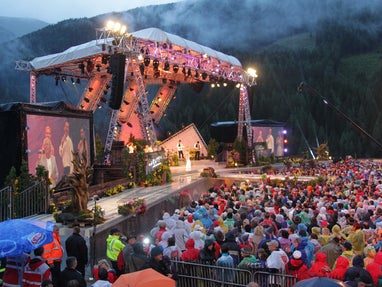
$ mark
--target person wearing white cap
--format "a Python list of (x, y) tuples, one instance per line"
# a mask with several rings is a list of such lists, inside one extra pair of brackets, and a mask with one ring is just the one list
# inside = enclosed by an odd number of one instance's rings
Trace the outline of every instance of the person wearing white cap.
[(286, 274), (291, 275), (297, 277), (298, 281), (305, 279), (307, 279), (303, 277), (306, 276), (307, 270), (308, 272), (308, 267), (303, 263), (302, 258), (302, 254), (299, 250), (295, 250), (292, 255), (289, 261), (286, 265)]

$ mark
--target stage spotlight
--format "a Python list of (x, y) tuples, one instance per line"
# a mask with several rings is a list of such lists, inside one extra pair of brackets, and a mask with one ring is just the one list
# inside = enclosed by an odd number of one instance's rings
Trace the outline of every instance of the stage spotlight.
[(164, 69), (165, 71), (169, 71), (170, 69), (170, 65), (168, 61), (165, 61), (164, 65)]
[(107, 64), (109, 60), (109, 56), (107, 55), (103, 55), (101, 61), (102, 64), (106, 65)]
[(139, 67), (141, 75), (144, 75), (145, 64), (141, 63), (140, 63)]
[(179, 69), (179, 66), (176, 64), (174, 64), (173, 67), (173, 71), (174, 73), (178, 73)]
[(159, 60), (158, 59), (154, 59), (153, 62), (153, 66), (155, 70), (158, 70), (159, 66)]
[(81, 71), (81, 74), (85, 74), (85, 65), (82, 63), (81, 62), (78, 66), (78, 67)]
[(94, 63), (90, 60), (87, 61), (87, 66), (86, 68), (88, 73), (91, 73), (94, 69)]
[(144, 64), (146, 67), (150, 65), (150, 57), (149, 56), (145, 56), (144, 59)]

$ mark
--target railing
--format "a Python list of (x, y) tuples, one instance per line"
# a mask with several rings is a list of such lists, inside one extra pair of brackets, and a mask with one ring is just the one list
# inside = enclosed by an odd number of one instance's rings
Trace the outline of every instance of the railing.
[(25, 217), (41, 213), (47, 213), (48, 207), (49, 195), (47, 185), (43, 182), (39, 182), (20, 193), (14, 193), (11, 187), (7, 187), (1, 190), (0, 191), (0, 203), (1, 201), (0, 222), (8, 219)]
[(12, 192), (12, 188), (10, 187), (6, 187), (0, 190), (0, 208), (1, 206), (0, 213), (0, 222), (3, 221), (8, 218), (11, 218), (12, 210), (12, 204), (11, 200), (12, 196), (11, 197)]
[(172, 266), (175, 271), (176, 269), (177, 282), (177, 286), (186, 287), (192, 287), (196, 286), (201, 287), (224, 287), (233, 286), (244, 287), (251, 281), (258, 283), (260, 287), (266, 287), (270, 286), (277, 287), (292, 287), (297, 282), (297, 278), (293, 276), (280, 273), (267, 272), (267, 269), (263, 268), (257, 268), (243, 269), (222, 267), (204, 264), (179, 261), (172, 261)]

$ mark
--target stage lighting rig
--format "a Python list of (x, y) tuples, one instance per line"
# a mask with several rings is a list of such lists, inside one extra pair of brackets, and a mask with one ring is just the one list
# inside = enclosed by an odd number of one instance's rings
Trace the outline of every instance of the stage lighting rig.
[[(121, 23), (109, 20), (103, 28), (96, 28), (97, 37), (96, 44), (102, 47), (102, 51), (106, 51), (110, 54), (118, 53), (139, 52), (135, 50), (135, 43), (133, 43), (133, 39), (132, 35), (127, 32), (127, 27)], [(104, 62), (106, 62), (105, 58)]]
[(256, 78), (258, 77), (257, 72), (256, 70), (252, 68), (248, 68), (246, 72), (247, 82), (248, 85), (251, 86), (256, 85)]

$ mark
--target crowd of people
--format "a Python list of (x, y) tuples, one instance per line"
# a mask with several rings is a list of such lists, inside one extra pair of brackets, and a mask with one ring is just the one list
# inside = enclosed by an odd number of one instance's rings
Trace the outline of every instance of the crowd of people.
[[(150, 232), (152, 243), (147, 250), (141, 239), (129, 235), (127, 245), (123, 241), (119, 253), (124, 254), (119, 260), (124, 264), (118, 264), (118, 255), (116, 259), (110, 258), (118, 274), (151, 267), (165, 275), (176, 278), (176, 271), (169, 262), (175, 260), (243, 269), (264, 268), (267, 272), (293, 275), (299, 280), (315, 277), (328, 277), (344, 281), (349, 286), (380, 286), (382, 279), (382, 200), (382, 171), (378, 163), (370, 161), (358, 161), (350, 158), (345, 161), (334, 163), (330, 162), (313, 165), (294, 167), (286, 167), (275, 172), (285, 175), (289, 180), (273, 183), (269, 178), (260, 182), (247, 181), (230, 185), (224, 184), (212, 187), (187, 206), (176, 210), (171, 214), (166, 211)], [(293, 177), (297, 174), (315, 176), (316, 180), (308, 182), (300, 182)]]
[[(255, 183), (249, 181), (213, 186), (187, 205), (172, 212), (165, 212), (150, 231), (151, 243), (147, 243), (141, 235), (122, 235), (118, 229), (112, 228), (106, 241), (107, 259), (101, 259), (92, 271), (96, 280), (94, 287), (109, 287), (122, 274), (150, 268), (176, 280), (178, 276), (175, 261), (179, 261), (249, 270), (261, 269), (267, 272), (294, 276), (299, 280), (315, 277), (328, 277), (344, 281), (349, 286), (382, 286), (382, 170), (379, 163), (371, 161), (358, 161), (350, 158), (344, 161), (335, 163), (329, 162), (296, 167), (284, 167), (273, 172), (284, 175), (286, 180), (273, 182), (268, 178)], [(67, 239), (65, 246), (68, 257), (65, 270), (61, 271), (61, 261), (63, 253), (57, 225), (52, 243), (34, 251), (34, 257), (19, 258), (15, 264), (9, 257), (7, 264), (22, 268), (22, 285), (71, 286), (73, 279), (77, 286), (85, 286), (84, 276), (88, 253), (85, 241), (79, 234), (79, 227), (75, 228), (72, 236)], [(12, 278), (9, 267), (4, 274), (4, 287), (17, 285), (17, 276)], [(296, 179), (296, 175), (313, 176), (315, 180), (303, 182)], [(256, 282), (250, 282), (248, 286), (256, 286)]]

